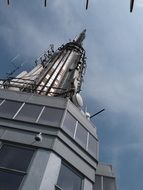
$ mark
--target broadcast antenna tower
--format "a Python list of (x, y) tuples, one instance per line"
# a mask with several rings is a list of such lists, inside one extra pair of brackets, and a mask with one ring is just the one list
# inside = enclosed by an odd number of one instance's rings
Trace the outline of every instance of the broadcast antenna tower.
[[(101, 164), (99, 161), (99, 143), (95, 125), (90, 120), (90, 114), (82, 110), (83, 102), (80, 92), (84, 74), (86, 69), (86, 62), (85, 51), (82, 45), (85, 38), (86, 30), (83, 30), (73, 41), (61, 46), (55, 52), (52, 44), (49, 50), (47, 51), (35, 61), (36, 65), (30, 72), (23, 71), (15, 78), (10, 78), (0, 81), (0, 170), (0, 185), (1, 189), (12, 190), (74, 190), (116, 190), (115, 176), (113, 174), (111, 165)], [(93, 115), (92, 117), (104, 110)]]

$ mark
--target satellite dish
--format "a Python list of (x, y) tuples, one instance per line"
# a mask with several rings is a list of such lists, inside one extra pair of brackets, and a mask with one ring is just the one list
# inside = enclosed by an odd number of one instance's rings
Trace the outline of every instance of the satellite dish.
[(82, 107), (83, 105), (83, 100), (80, 94), (78, 93), (77, 93), (73, 95), (72, 98), (73, 103), (78, 107)]
[(88, 120), (90, 120), (91, 115), (90, 114), (89, 112), (85, 112), (85, 115)]

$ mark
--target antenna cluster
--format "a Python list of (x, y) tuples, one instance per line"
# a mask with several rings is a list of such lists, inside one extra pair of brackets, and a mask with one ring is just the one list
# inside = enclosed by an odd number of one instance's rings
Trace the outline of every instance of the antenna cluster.
[[(86, 0), (86, 11), (88, 8), (89, 0)], [(46, 8), (47, 4), (47, 0), (44, 0), (44, 5)], [(10, 4), (10, 0), (6, 0), (8, 5)]]
[[(134, 0), (130, 0), (130, 12), (134, 11), (133, 10), (134, 2)], [(88, 8), (89, 4), (89, 0), (86, 0), (86, 11)], [(44, 0), (44, 5), (46, 8), (47, 4), (47, 0)], [(6, 0), (8, 5), (10, 4), (10, 0)]]

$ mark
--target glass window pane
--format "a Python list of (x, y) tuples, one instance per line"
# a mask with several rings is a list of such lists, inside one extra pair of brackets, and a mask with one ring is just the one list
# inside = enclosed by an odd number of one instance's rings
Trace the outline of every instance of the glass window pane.
[(34, 152), (34, 150), (32, 149), (16, 146), (14, 146), (5, 144), (3, 145), (2, 146), (0, 150), (0, 167), (4, 167), (6, 168), (18, 170), (22, 171), (26, 171), (28, 167)]
[(38, 122), (38, 123), (47, 124), (59, 125), (61, 121), (63, 114), (63, 110), (57, 108), (45, 107), (45, 108)]
[(82, 178), (76, 173), (78, 172), (73, 172), (75, 171), (71, 169), (64, 165), (62, 165), (61, 168), (58, 180), (58, 186), (62, 188), (64, 190), (81, 190), (81, 186)]
[(94, 157), (95, 155), (95, 159), (97, 156), (97, 152), (98, 142), (90, 133), (89, 138), (88, 146), (88, 150)]
[(23, 103), (7, 100), (0, 106), (0, 115), (1, 117), (5, 117), (12, 118), (18, 110), (22, 104)]
[(43, 107), (44, 106), (42, 106), (31, 104), (26, 103), (15, 118), (16, 119), (26, 121), (32, 122), (36, 121), (36, 120), (38, 117)]
[(3, 190), (18, 190), (23, 178), (23, 175), (15, 173), (11, 173), (3, 171), (0, 171), (0, 189)]
[(65, 118), (63, 126), (63, 128), (69, 135), (73, 137), (74, 135), (76, 123), (77, 122), (75, 118), (68, 112), (67, 111)]
[(96, 174), (95, 178), (95, 182), (93, 188), (93, 190), (101, 190), (101, 176), (97, 176)]
[(77, 127), (76, 136), (75, 138), (78, 143), (83, 147), (86, 148), (87, 140), (87, 130), (79, 123)]
[(103, 178), (103, 190), (116, 190), (115, 179), (114, 178), (104, 177)]

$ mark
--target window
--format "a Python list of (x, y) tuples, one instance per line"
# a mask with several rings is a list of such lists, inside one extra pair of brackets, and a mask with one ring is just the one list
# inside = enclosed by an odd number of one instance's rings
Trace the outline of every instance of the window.
[(115, 190), (116, 188), (115, 182), (115, 178), (105, 177), (103, 177), (103, 190)]
[(88, 147), (88, 151), (94, 156), (95, 156), (96, 159), (97, 156), (98, 146), (98, 142), (90, 133), (89, 135)]
[(18, 147), (20, 146), (13, 146), (5, 144), (1, 147), (0, 152), (0, 167), (10, 168), (13, 169), (22, 171), (26, 172), (27, 168), (33, 154), (33, 149), (29, 149)]
[(87, 131), (79, 122), (78, 124), (75, 138), (78, 143), (83, 147), (86, 148), (87, 140)]
[(95, 182), (93, 188), (93, 190), (101, 190), (102, 189), (101, 186), (102, 188), (101, 181), (102, 183), (101, 176), (96, 175), (95, 178)]
[(0, 107), (0, 116), (3, 117), (12, 118), (21, 106), (22, 104), (22, 103), (14, 101), (7, 100), (5, 101), (4, 102)]
[(95, 177), (95, 181), (94, 185), (93, 190), (102, 190), (100, 189), (107, 190), (116, 190), (115, 178), (103, 176), (101, 175), (96, 175)]
[(74, 135), (76, 124), (77, 122), (75, 118), (68, 112), (67, 111), (65, 118), (63, 126), (63, 128), (69, 135), (73, 137)]
[(60, 189), (67, 190), (81, 190), (82, 178), (83, 177), (79, 175), (81, 174), (77, 174), (79, 173), (73, 169), (69, 167), (64, 164), (62, 164), (59, 176), (57, 186), (58, 184), (59, 189), (62, 188)]
[(4, 171), (0, 171), (0, 188), (3, 190), (17, 190), (19, 187), (21, 183), (23, 178), (23, 174), (11, 173)]
[(43, 107), (44, 106), (42, 106), (31, 104), (26, 103), (15, 118), (16, 119), (26, 121), (32, 122), (36, 121), (36, 120), (38, 117)]
[(20, 146), (11, 145), (7, 144), (3, 144), (1, 148), (0, 149), (0, 189), (9, 190), (18, 190), (21, 183), (23, 179), (26, 174), (27, 170), (31, 160), (34, 153), (34, 149), (32, 149)]
[(63, 114), (63, 110), (61, 109), (49, 107), (45, 107), (45, 108), (43, 112), (38, 121), (38, 123), (46, 124), (50, 124), (59, 125), (61, 121)]

